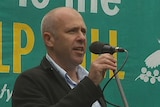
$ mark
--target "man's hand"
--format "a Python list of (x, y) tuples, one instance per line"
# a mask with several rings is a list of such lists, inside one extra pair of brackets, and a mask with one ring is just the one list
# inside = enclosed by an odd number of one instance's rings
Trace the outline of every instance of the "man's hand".
[(94, 62), (92, 62), (88, 77), (93, 81), (95, 85), (99, 85), (99, 84), (104, 78), (105, 73), (108, 69), (115, 70), (116, 70), (117, 66), (116, 60), (113, 56), (113, 55), (106, 53), (105, 54), (101, 54)]

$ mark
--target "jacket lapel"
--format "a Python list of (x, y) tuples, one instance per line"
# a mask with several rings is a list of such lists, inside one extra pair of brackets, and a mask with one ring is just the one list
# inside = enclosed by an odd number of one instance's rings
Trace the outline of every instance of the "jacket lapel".
[(53, 75), (53, 78), (56, 78), (57, 82), (59, 82), (60, 85), (61, 83), (62, 88), (66, 90), (67, 94), (71, 89), (70, 86), (66, 83), (65, 79), (57, 72), (59, 71), (56, 71), (56, 70), (49, 62), (46, 58), (47, 57), (44, 57), (41, 63), (42, 68), (43, 66), (44, 71), (49, 73), (49, 75)]

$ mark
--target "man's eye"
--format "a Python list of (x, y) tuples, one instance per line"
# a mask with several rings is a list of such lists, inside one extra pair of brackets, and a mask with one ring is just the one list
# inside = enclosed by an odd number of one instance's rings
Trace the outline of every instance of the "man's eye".
[(84, 29), (83, 29), (80, 31), (84, 34), (86, 34), (86, 30)]
[(76, 31), (76, 29), (72, 29), (68, 30), (68, 33), (75, 33)]
[(72, 29), (72, 30), (69, 31), (71, 32), (76, 32), (76, 29)]

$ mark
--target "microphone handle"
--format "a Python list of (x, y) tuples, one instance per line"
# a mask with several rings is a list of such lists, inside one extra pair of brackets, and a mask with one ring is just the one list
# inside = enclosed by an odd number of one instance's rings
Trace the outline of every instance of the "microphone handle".
[(115, 73), (117, 72), (115, 71), (112, 72), (117, 75), (115, 75), (115, 76), (118, 87), (122, 98), (123, 102), (125, 106), (125, 107), (129, 107), (125, 94), (122, 86), (120, 80), (118, 76), (119, 75)]

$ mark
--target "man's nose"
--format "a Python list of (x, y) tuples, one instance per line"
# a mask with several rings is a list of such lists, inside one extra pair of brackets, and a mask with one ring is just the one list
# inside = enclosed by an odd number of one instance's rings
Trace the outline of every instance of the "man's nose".
[(82, 32), (80, 32), (78, 37), (80, 38), (78, 39), (85, 40), (86, 40), (86, 34), (85, 34)]
[(79, 42), (84, 43), (86, 40), (86, 34), (80, 31), (78, 34), (78, 38), (77, 39)]

